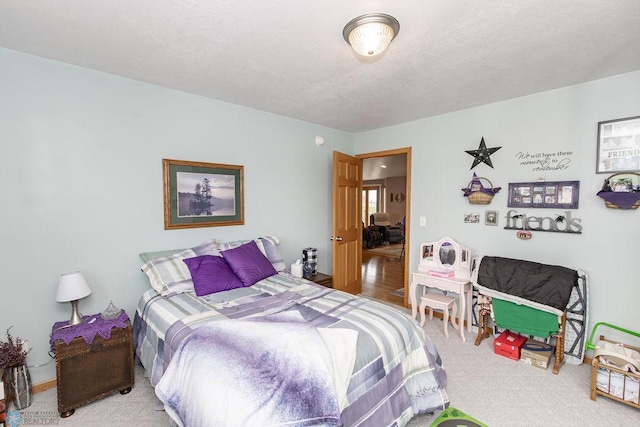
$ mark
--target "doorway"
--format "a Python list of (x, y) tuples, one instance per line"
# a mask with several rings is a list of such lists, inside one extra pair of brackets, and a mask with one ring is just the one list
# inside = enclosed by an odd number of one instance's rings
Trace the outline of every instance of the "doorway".
[[(411, 158), (411, 147), (398, 149), (361, 154), (355, 156), (362, 159), (363, 235), (362, 262), (362, 294), (380, 300), (403, 306), (408, 308), (408, 296), (409, 236)], [(402, 229), (402, 240), (388, 239), (381, 242), (377, 240), (372, 243), (372, 248), (366, 247), (364, 235), (369, 232), (371, 211), (388, 213), (391, 225)]]

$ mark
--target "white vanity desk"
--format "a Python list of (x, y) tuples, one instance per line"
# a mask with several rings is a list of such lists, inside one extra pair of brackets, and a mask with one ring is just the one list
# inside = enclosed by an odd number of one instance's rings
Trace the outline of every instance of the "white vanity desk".
[(427, 288), (433, 288), (458, 294), (458, 301), (459, 313), (458, 328), (462, 342), (466, 341), (464, 333), (464, 323), (466, 318), (468, 331), (471, 332), (472, 286), (470, 281), (471, 271), (471, 255), (469, 249), (459, 244), (450, 238), (446, 237), (436, 242), (422, 243), (420, 253), (421, 257), (417, 272), (413, 272), (409, 290), (409, 296), (413, 317), (417, 319), (417, 314), (420, 303), (417, 293), (418, 286), (422, 286), (422, 295), (426, 294)]

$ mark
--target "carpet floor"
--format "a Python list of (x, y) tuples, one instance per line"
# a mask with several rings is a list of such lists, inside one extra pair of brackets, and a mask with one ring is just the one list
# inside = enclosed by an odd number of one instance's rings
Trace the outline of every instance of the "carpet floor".
[[(493, 354), (493, 339), (486, 339), (478, 346), (474, 346), (475, 335), (465, 331), (467, 341), (463, 342), (450, 330), (450, 339), (443, 336), (441, 319), (426, 320), (424, 328), (440, 352), (448, 377), (447, 390), (452, 406), (491, 427), (543, 426), (548, 427), (594, 427), (598, 426), (633, 427), (640, 425), (640, 410), (625, 405), (600, 396), (594, 401), (590, 400), (590, 366), (563, 364), (557, 376), (549, 370), (540, 369)], [(56, 389), (51, 389), (34, 395), (32, 405), (19, 413), (25, 422), (18, 425), (41, 424), (55, 424), (66, 426), (176, 426), (162, 409), (141, 367), (136, 366), (134, 387), (130, 393), (125, 395), (115, 394), (77, 409), (71, 417), (64, 419), (58, 418)], [(434, 414), (417, 416), (409, 422), (408, 427), (428, 427), (440, 415), (441, 411)]]

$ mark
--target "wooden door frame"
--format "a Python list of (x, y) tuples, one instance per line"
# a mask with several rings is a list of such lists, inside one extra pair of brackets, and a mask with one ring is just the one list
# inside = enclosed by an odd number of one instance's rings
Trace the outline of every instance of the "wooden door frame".
[[(412, 147), (404, 147), (385, 151), (356, 154), (355, 157), (362, 160), (374, 158), (406, 154), (406, 165), (405, 204), (405, 226), (404, 247), (405, 251), (404, 256), (404, 275), (403, 279), (404, 295), (404, 307), (409, 308), (409, 292), (408, 288), (410, 249), (410, 238), (411, 186)], [(360, 195), (362, 191), (363, 180), (361, 183)]]

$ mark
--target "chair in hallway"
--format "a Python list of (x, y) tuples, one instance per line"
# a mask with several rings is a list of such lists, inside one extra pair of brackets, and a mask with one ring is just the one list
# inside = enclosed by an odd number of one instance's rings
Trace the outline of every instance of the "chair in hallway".
[(389, 243), (396, 243), (402, 241), (402, 234), (401, 227), (396, 225), (392, 225), (389, 214), (385, 212), (378, 212), (370, 215), (370, 225), (375, 225), (380, 227), (382, 231), (385, 241)]
[(401, 251), (399, 257), (395, 258), (388, 258), (387, 261), (393, 261), (397, 262), (401, 260), (404, 257), (405, 253), (405, 228), (406, 216), (404, 216), (402, 222), (401, 229), (401, 233), (402, 241), (401, 239), (402, 246)]

